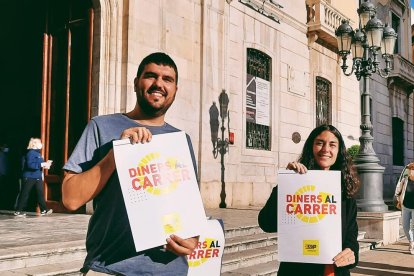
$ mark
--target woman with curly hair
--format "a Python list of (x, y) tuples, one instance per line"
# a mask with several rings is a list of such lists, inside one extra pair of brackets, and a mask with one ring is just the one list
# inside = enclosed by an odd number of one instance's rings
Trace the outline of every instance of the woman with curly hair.
[[(350, 269), (356, 266), (358, 262), (359, 246), (357, 239), (358, 233), (358, 228), (356, 219), (357, 211), (356, 200), (352, 197), (357, 191), (359, 187), (359, 182), (351, 158), (347, 153), (345, 144), (339, 131), (331, 125), (321, 125), (312, 131), (306, 141), (300, 158), (296, 161), (288, 163), (287, 168), (301, 174), (306, 173), (308, 169), (313, 170), (332, 170), (341, 171), (342, 211), (342, 251), (337, 254), (333, 259), (334, 263), (330, 265), (321, 264), (305, 263), (281, 262), (278, 272), (278, 276), (289, 275), (299, 275), (320, 276), (333, 275), (337, 276), (350, 275)], [(266, 232), (277, 232), (277, 206), (278, 190), (277, 185), (273, 190), (267, 202), (260, 212), (258, 218), (260, 227)]]

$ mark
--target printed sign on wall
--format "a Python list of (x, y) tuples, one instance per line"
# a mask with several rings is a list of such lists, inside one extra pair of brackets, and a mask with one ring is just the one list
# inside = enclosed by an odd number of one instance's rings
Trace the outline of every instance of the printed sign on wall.
[(149, 143), (132, 145), (128, 139), (113, 141), (116, 167), (136, 248), (136, 252), (166, 244), (166, 238), (173, 234), (183, 238), (187, 238), (199, 235), (207, 222), (185, 133), (180, 132), (157, 135), (154, 135)]
[(247, 82), (246, 87), (246, 118), (247, 122), (268, 126), (270, 125), (270, 82), (264, 79), (247, 74), (246, 79)]
[(341, 232), (341, 182), (340, 178), (341, 174), (339, 171), (314, 171), (310, 170), (305, 174), (299, 174), (289, 170), (280, 170), (278, 177), (278, 249), (279, 261), (329, 264), (333, 263), (333, 258), (342, 251)]

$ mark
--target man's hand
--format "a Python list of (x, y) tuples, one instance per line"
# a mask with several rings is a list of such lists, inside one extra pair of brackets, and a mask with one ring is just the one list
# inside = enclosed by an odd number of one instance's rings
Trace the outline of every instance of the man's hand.
[(167, 241), (166, 249), (180, 256), (190, 255), (197, 246), (199, 238), (199, 236), (186, 239), (183, 239), (175, 235), (171, 235), (166, 241)]
[(336, 256), (333, 258), (335, 266), (340, 267), (350, 265), (355, 263), (355, 255), (353, 251), (349, 248), (346, 248)]
[(129, 138), (131, 144), (142, 143), (150, 142), (152, 138), (152, 134), (151, 133), (147, 128), (143, 127), (132, 127), (134, 128), (125, 129), (121, 134), (120, 139), (124, 139)]

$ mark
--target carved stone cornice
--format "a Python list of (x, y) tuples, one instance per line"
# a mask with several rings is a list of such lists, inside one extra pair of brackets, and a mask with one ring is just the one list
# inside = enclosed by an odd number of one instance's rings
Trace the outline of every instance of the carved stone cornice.
[(407, 89), (407, 93), (411, 93), (414, 88), (414, 64), (400, 55), (398, 54), (394, 54), (391, 60), (391, 70), (390, 74), (388, 78), (388, 82), (389, 84), (393, 83)]

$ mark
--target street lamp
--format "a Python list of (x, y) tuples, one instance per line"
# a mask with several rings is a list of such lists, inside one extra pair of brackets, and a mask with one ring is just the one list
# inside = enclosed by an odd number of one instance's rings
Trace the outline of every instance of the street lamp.
[(210, 110), (210, 122), (211, 132), (213, 147), (213, 154), (214, 158), (217, 158), (219, 152), (220, 153), (221, 159), (221, 188), (220, 199), (221, 201), (219, 205), (220, 208), (226, 208), (226, 204), (225, 200), (226, 196), (225, 187), (224, 174), (225, 170), (224, 159), (224, 155), (228, 152), (228, 148), (230, 143), (228, 138), (224, 138), (224, 133), (226, 129), (224, 124), (227, 117), (228, 119), (228, 129), (230, 120), (228, 112), (229, 98), (224, 89), (223, 89), (219, 96), (219, 114), (221, 118), (221, 138), (218, 138), (218, 123), (217, 108), (214, 103)]
[[(343, 61), (341, 67), (345, 75), (349, 76), (354, 73), (358, 81), (363, 80), (363, 87), (361, 103), (362, 107), (361, 114), (361, 123), (360, 127), (362, 134), (359, 139), (360, 143), (360, 149), (354, 161), (362, 184), (358, 201), (358, 210), (371, 212), (384, 211), (388, 210), (383, 200), (383, 177), (384, 167), (379, 165), (379, 160), (373, 148), (372, 126), (371, 121), (369, 81), (370, 76), (375, 73), (384, 78), (388, 77), (391, 70), (390, 64), (397, 36), (396, 32), (390, 27), (382, 23), (376, 16), (376, 8), (369, 0), (365, 0), (361, 5), (357, 11), (359, 16), (359, 28), (354, 31), (347, 20), (342, 20), (342, 25), (339, 26), (335, 33), (337, 37), (339, 53)], [(353, 56), (352, 67), (348, 72), (347, 58), (351, 51)], [(380, 62), (377, 58), (380, 52), (385, 62), (385, 67), (381, 69), (379, 66)]]

